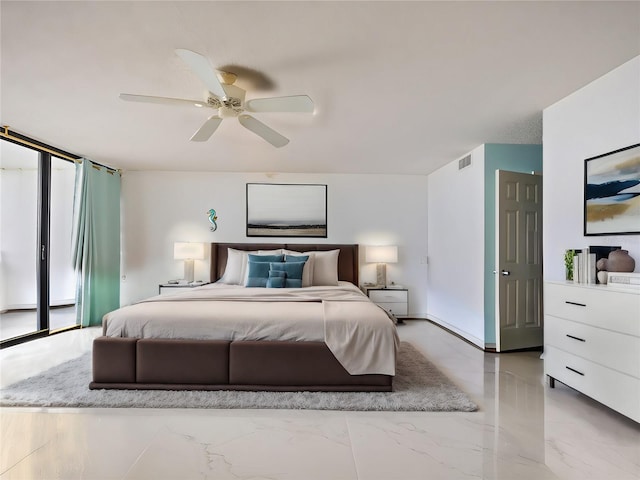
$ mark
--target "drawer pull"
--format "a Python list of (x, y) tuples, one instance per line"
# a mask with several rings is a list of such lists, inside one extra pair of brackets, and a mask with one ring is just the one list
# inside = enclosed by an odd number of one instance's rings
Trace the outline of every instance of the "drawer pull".
[(570, 367), (566, 366), (565, 368), (569, 370), (582, 376), (584, 376), (584, 373), (581, 372)]
[(586, 307), (586, 304), (579, 303), (570, 301), (565, 301), (566, 304), (574, 305), (577, 306)]
[(582, 342), (586, 342), (586, 340), (581, 338), (577, 337), (567, 334), (566, 333), (566, 337), (568, 337), (575, 340)]

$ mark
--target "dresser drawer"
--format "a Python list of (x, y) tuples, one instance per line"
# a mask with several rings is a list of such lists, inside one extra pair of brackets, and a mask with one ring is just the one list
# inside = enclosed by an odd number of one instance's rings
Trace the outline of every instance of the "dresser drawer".
[(563, 383), (587, 395), (640, 423), (640, 380), (607, 368), (575, 355), (565, 352), (547, 344), (545, 348), (544, 359), (545, 373)]
[(368, 295), (371, 300), (375, 303), (391, 303), (398, 302), (407, 303), (407, 291), (403, 290), (369, 290)]
[(562, 318), (605, 328), (640, 337), (640, 296), (635, 292), (626, 293), (608, 290), (606, 286), (595, 287), (575, 286), (571, 284), (560, 284), (546, 283), (545, 288), (545, 313)]
[(375, 302), (376, 304), (394, 315), (407, 315), (408, 311), (407, 307), (407, 303), (402, 303), (398, 302), (394, 303), (380, 302)]
[(590, 326), (585, 324), (555, 317), (545, 314), (545, 322), (544, 337), (545, 345), (551, 345), (572, 354), (585, 358), (602, 365), (636, 377), (640, 379), (640, 338)]

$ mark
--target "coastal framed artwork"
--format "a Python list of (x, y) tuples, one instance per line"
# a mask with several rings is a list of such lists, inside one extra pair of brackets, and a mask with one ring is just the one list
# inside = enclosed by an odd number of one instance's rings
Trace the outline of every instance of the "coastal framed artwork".
[(327, 185), (313, 184), (278, 184), (246, 183), (246, 237), (308, 237), (327, 238)]
[(639, 234), (640, 230), (640, 143), (631, 146), (591, 158), (585, 159), (584, 176), (584, 236)]

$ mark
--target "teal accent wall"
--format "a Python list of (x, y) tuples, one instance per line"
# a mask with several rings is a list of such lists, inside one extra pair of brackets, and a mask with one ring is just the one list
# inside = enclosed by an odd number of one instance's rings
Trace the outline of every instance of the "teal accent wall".
[(485, 344), (496, 344), (495, 317), (495, 277), (493, 273), (495, 262), (495, 196), (496, 192), (495, 171), (500, 170), (529, 173), (533, 171), (542, 172), (542, 145), (485, 144), (484, 156), (485, 170), (485, 252), (484, 307), (485, 329)]

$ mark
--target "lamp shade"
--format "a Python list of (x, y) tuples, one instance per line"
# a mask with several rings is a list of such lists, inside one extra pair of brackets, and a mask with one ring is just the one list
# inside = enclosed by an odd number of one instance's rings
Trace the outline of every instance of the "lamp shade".
[(369, 263), (397, 263), (398, 259), (398, 250), (397, 246), (367, 246), (366, 249), (365, 260)]
[(178, 260), (195, 259), (204, 259), (204, 243), (188, 242), (174, 242), (174, 259)]

